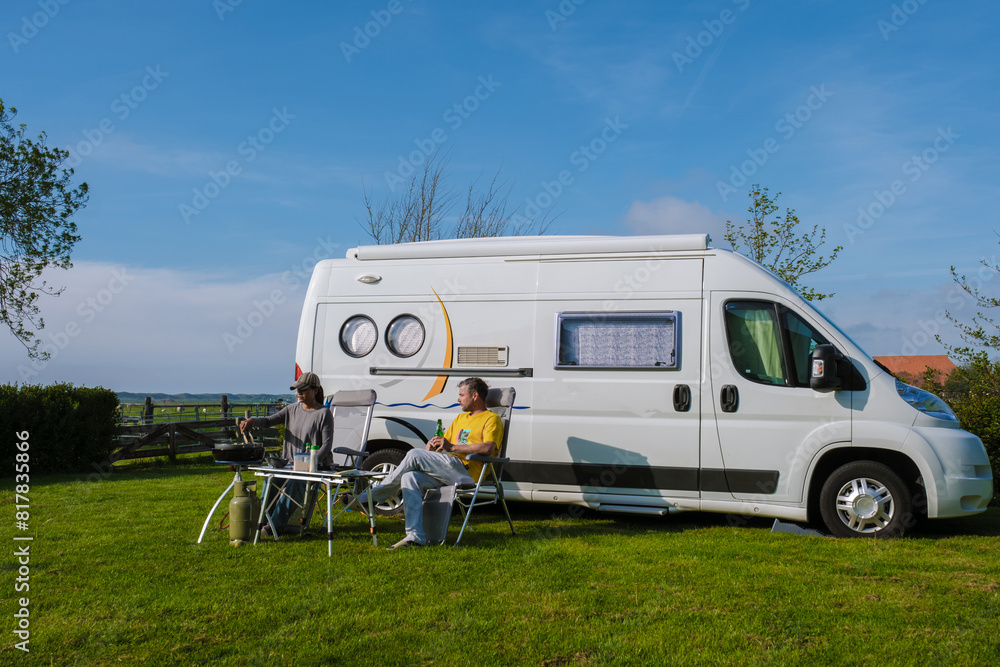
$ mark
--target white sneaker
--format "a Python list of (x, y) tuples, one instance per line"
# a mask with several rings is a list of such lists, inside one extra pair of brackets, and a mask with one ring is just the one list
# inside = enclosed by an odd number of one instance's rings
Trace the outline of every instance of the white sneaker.
[(426, 545), (418, 542), (407, 537), (391, 546), (386, 549), (388, 550), (392, 550), (409, 547), (422, 547)]

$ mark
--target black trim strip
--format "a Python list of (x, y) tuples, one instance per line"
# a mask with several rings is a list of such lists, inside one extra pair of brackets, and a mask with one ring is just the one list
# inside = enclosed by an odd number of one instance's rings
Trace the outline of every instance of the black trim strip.
[(780, 473), (776, 471), (708, 469), (656, 466), (629, 466), (618, 464), (599, 464), (511, 461), (503, 468), (503, 481), (593, 487), (668, 490), (758, 494), (769, 495), (775, 493)]
[(725, 470), (717, 469), (701, 469), (700, 490), (707, 492), (714, 492), (731, 493), (726, 476)]
[(393, 367), (369, 367), (370, 375), (397, 376), (462, 376), (467, 377), (471, 376), (488, 377), (533, 377), (533, 368), (470, 367), (446, 368), (415, 368)]
[(733, 493), (754, 494), (762, 494), (768, 495), (776, 493), (779, 476), (779, 471), (735, 470), (726, 470), (725, 474), (730, 488)]

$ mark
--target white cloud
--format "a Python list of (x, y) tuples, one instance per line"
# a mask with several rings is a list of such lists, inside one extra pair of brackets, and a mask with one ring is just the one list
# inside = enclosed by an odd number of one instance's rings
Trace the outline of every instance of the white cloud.
[(634, 201), (627, 212), (623, 221), (627, 227), (637, 234), (676, 234), (709, 233), (717, 246), (722, 240), (725, 229), (725, 220), (697, 201), (691, 202), (671, 196), (664, 196), (650, 201)]
[(212, 274), (86, 262), (79, 262), (68, 272), (57, 272), (46, 276), (50, 283), (68, 285), (59, 298), (44, 298), (39, 302), (46, 325), (41, 337), (52, 357), (44, 363), (30, 361), (23, 347), (9, 333), (0, 338), (0, 366), (8, 380), (31, 384), (66, 382), (90, 386), (100, 385), (117, 391), (184, 392), (285, 392), (293, 374), (296, 334), (306, 285), (283, 283), (277, 273), (247, 280), (222, 279)]

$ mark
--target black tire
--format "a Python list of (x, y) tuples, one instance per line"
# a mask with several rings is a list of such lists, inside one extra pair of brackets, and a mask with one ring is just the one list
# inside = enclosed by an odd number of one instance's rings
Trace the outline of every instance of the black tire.
[(838, 468), (826, 479), (820, 494), (820, 510), (823, 521), (829, 531), (837, 537), (873, 537), (876, 533), (881, 537), (902, 537), (905, 531), (916, 521), (910, 489), (897, 474), (884, 464), (872, 461), (854, 461)]
[[(367, 470), (386, 472), (391, 472), (400, 464), (405, 456), (405, 451), (394, 448), (387, 448), (375, 452), (366, 457), (363, 462), (361, 468)], [(374, 506), (376, 514), (382, 516), (400, 516), (403, 512), (402, 497), (398, 495)]]

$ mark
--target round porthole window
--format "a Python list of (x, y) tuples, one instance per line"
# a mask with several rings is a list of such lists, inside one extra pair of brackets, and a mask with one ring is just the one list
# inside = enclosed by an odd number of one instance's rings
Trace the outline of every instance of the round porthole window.
[(353, 317), (346, 321), (341, 330), (340, 341), (345, 352), (353, 357), (362, 357), (370, 353), (374, 347), (377, 340), (377, 328), (374, 322), (368, 317), (359, 315)]
[(409, 357), (417, 353), (422, 346), (425, 339), (425, 334), (423, 326), (419, 319), (411, 315), (401, 315), (393, 320), (389, 325), (386, 332), (386, 344), (390, 351), (398, 357)]

